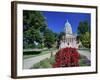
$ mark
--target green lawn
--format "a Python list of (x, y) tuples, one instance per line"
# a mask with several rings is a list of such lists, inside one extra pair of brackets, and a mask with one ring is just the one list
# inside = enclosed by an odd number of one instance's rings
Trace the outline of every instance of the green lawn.
[(31, 69), (42, 68), (52, 68), (52, 64), (56, 63), (55, 62), (55, 60), (54, 56), (52, 57), (48, 59), (48, 58), (42, 61), (41, 61), (38, 63), (34, 65), (33, 65)]
[(91, 64), (91, 63), (85, 56), (81, 55), (80, 57), (79, 64), (81, 66), (90, 66)]

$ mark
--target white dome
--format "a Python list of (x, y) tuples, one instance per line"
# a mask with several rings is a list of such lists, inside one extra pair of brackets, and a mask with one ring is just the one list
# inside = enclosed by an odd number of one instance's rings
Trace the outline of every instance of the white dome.
[(68, 34), (72, 34), (72, 30), (71, 25), (68, 21), (67, 19), (67, 22), (65, 24), (65, 33)]

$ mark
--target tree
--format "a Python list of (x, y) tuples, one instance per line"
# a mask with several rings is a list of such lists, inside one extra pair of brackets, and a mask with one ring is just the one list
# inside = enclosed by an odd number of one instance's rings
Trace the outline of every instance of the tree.
[(60, 32), (59, 36), (58, 37), (59, 40), (61, 40), (65, 34), (64, 32)]
[(78, 41), (81, 41), (84, 47), (89, 48), (90, 48), (91, 44), (90, 38), (91, 39), (90, 33), (90, 29), (89, 25), (87, 21), (83, 21), (82, 23), (82, 20), (79, 24), (78, 29), (78, 33), (77, 31), (78, 35), (77, 37)]
[(85, 46), (86, 48), (90, 48), (91, 44), (91, 39), (90, 34), (91, 33), (87, 32), (86, 33), (81, 35), (81, 41), (84, 47)]
[(58, 49), (60, 45), (60, 41), (64, 38), (62, 37), (66, 34), (64, 32), (60, 32), (58, 35), (57, 40), (57, 47)]
[(52, 48), (55, 42), (55, 38), (56, 40), (55, 35), (50, 29), (46, 29), (46, 31), (44, 33), (44, 42), (46, 43), (44, 43), (46, 47), (51, 48)]
[[(42, 12), (38, 11), (30, 11), (24, 10), (23, 13), (23, 21), (24, 27), (26, 27), (28, 28), (27, 29), (33, 26), (34, 28), (35, 29), (39, 29), (48, 27), (47, 26), (47, 24), (45, 19), (43, 15), (42, 16)], [(27, 28), (24, 29), (25, 30)]]
[[(24, 10), (23, 13), (23, 47), (25, 48), (34, 48), (35, 46), (34, 41), (39, 42), (37, 43), (42, 44), (43, 35), (40, 34), (43, 34), (46, 28), (47, 28), (47, 24), (45, 19), (43, 15), (42, 16), (42, 12), (38, 11), (30, 11)], [(31, 47), (30, 46), (31, 44)]]
[(89, 26), (87, 21), (82, 22), (81, 20), (78, 27), (78, 35), (84, 34), (86, 34), (84, 33), (89, 31)]

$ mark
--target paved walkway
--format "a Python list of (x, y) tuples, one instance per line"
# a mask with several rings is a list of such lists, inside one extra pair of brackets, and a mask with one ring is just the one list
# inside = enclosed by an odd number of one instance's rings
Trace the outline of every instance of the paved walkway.
[(82, 55), (86, 56), (90, 61), (91, 59), (91, 52), (90, 52), (86, 50), (78, 50), (78, 52)]
[[(47, 59), (45, 58), (50, 58), (51, 54), (52, 53), (47, 53), (49, 54), (46, 54), (34, 57), (26, 59), (24, 59), (23, 68), (25, 69), (29, 69), (35, 64), (41, 61), (42, 60)], [(53, 55), (55, 55), (57, 51), (53, 51)]]

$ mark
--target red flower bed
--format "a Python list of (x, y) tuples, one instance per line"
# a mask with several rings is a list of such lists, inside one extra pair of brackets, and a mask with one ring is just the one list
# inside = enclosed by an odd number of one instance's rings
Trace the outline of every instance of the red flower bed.
[(56, 53), (55, 58), (55, 63), (53, 65), (54, 69), (56, 67), (66, 67), (79, 66), (79, 53), (78, 53), (76, 48), (64, 48), (62, 49), (61, 49)]

